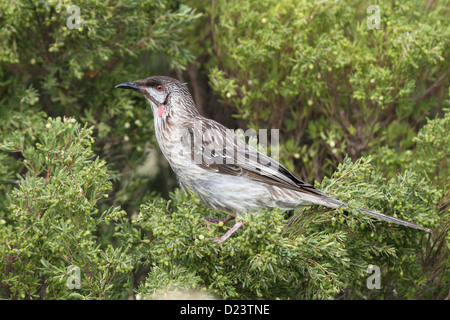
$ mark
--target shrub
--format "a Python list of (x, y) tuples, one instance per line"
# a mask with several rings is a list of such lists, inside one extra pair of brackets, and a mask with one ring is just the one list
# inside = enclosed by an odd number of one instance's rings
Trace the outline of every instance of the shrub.
[(369, 5), (366, 1), (347, 2), (323, 1), (319, 3), (307, 1), (269, 1), (230, 1), (217, 3), (215, 9), (214, 45), (216, 57), (219, 61), (209, 74), (211, 86), (220, 97), (223, 105), (233, 109), (237, 117), (244, 119), (253, 128), (278, 128), (283, 139), (280, 147), (281, 157), (289, 169), (294, 170), (309, 180), (331, 174), (335, 167), (348, 153), (355, 160), (362, 155), (376, 153), (381, 144), (404, 150), (409, 147), (416, 128), (424, 124), (426, 116), (434, 116), (442, 107), (445, 97), (444, 80), (448, 74), (448, 28), (442, 22), (447, 11), (444, 5), (436, 3), (430, 6), (420, 1), (409, 1), (405, 3), (379, 2), (382, 29), (369, 29), (366, 24), (371, 15), (365, 12)]
[[(133, 267), (132, 259), (126, 252), (125, 246), (115, 248), (110, 244), (100, 247), (97, 234), (101, 225), (112, 219), (117, 220), (124, 216), (125, 212), (117, 207), (109, 207), (101, 203), (103, 198), (107, 198), (112, 186), (104, 162), (93, 154), (91, 146), (93, 141), (91, 128), (81, 126), (72, 118), (57, 119), (48, 119), (45, 125), (40, 127), (34, 122), (34, 128), (39, 132), (30, 139), (36, 142), (27, 145), (23, 136), (15, 133), (9, 141), (3, 142), (2, 149), (11, 152), (16, 152), (23, 156), (23, 165), (26, 169), (26, 173), (20, 176), (16, 187), (9, 196), (10, 223), (1, 230), (0, 262), (2, 266), (0, 273), (0, 284), (6, 297), (15, 299), (62, 298), (116, 298), (124, 296), (122, 285), (127, 284), (126, 279)], [(68, 276), (74, 268), (78, 268), (80, 277), (76, 280)], [(80, 284), (80, 290), (73, 290), (76, 284)]]

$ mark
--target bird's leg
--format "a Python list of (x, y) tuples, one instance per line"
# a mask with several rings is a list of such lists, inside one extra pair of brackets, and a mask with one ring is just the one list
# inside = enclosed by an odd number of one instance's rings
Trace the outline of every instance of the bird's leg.
[(218, 243), (222, 243), (223, 242), (229, 237), (237, 230), (243, 226), (243, 222), (239, 221), (240, 222), (236, 222), (236, 224), (229, 230), (223, 235), (221, 237), (210, 239)]

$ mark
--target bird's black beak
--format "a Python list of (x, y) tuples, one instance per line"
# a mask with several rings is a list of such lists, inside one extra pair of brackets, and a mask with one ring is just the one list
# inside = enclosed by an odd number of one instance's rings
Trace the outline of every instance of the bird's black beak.
[(130, 82), (126, 82), (116, 85), (115, 88), (131, 89), (136, 91), (140, 92), (140, 86), (137, 85), (136, 82), (132, 81)]

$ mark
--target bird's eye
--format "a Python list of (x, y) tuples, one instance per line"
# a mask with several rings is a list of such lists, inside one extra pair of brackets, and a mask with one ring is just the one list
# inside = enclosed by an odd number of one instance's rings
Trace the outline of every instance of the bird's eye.
[(157, 85), (156, 88), (156, 90), (161, 91), (163, 91), (163, 86), (161, 85)]

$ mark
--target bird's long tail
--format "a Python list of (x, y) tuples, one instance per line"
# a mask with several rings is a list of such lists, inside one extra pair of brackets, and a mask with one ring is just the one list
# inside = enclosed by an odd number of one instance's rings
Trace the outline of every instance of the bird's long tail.
[(377, 219), (409, 227), (425, 231), (431, 233), (431, 229), (429, 229), (420, 225), (407, 221), (389, 216), (378, 212), (366, 209), (360, 209), (367, 215), (368, 215), (372, 216)]
[[(357, 208), (353, 208), (361, 211), (365, 214), (373, 217), (377, 219), (405, 226), (416, 229), (422, 230), (431, 233), (432, 230), (417, 224), (397, 218), (392, 217), (372, 210)], [(325, 196), (321, 199), (325, 202), (323, 205), (333, 208), (337, 208), (339, 207), (346, 208), (351, 207), (345, 203), (335, 199)]]

